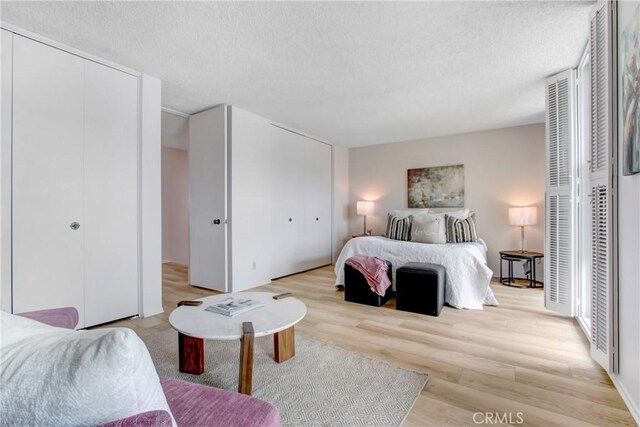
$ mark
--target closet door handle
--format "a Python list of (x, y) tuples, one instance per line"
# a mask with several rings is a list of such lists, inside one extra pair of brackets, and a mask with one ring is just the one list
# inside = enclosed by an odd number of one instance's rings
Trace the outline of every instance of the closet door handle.
[(80, 224), (77, 222), (73, 222), (70, 224), (70, 228), (75, 231), (76, 229), (77, 231), (80, 227)]
[(320, 218), (316, 217), (316, 221), (319, 221), (319, 219)]
[(291, 222), (292, 222), (292, 218), (289, 218), (288, 221)]

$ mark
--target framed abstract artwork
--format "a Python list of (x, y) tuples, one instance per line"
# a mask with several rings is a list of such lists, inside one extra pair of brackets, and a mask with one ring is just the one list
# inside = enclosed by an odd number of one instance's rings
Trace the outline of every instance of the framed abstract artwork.
[(454, 165), (450, 166), (433, 167), (408, 170), (408, 208), (449, 208), (464, 207), (464, 165)]
[(618, 63), (620, 79), (619, 83), (620, 109), (619, 127), (623, 145), (623, 175), (632, 175), (640, 172), (640, 5), (635, 2), (618, 2), (618, 26)]

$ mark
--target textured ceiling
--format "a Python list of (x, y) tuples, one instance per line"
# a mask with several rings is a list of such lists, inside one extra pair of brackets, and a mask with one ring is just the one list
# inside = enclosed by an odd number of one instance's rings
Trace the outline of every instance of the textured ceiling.
[(532, 123), (544, 119), (544, 77), (576, 65), (587, 41), (588, 15), (592, 2), (165, 2), (1, 2), (2, 20), (98, 56), (163, 79), (163, 106), (189, 114), (225, 102), (325, 139), (350, 146), (359, 146)]

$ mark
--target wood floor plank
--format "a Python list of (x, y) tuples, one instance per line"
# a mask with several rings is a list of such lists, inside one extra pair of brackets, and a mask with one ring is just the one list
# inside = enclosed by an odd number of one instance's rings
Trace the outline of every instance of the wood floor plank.
[(462, 371), (461, 367), (428, 358), (422, 354), (418, 354), (411, 352), (394, 352), (386, 343), (372, 342), (365, 339), (354, 338), (352, 334), (342, 334), (334, 328), (321, 324), (309, 330), (304, 324), (297, 329), (300, 332), (315, 339), (341, 347), (354, 352), (360, 353), (374, 359), (386, 361), (392, 358), (394, 363), (417, 372), (429, 374), (433, 377), (437, 377), (446, 379), (450, 381), (457, 381)]
[[(580, 351), (575, 351), (575, 345), (568, 342), (565, 348), (555, 348), (558, 340), (547, 340), (540, 337), (527, 337), (521, 340), (517, 339), (520, 335), (507, 332), (501, 333), (494, 330), (474, 330), (473, 332), (459, 328), (444, 328), (439, 324), (433, 324), (420, 322), (404, 321), (401, 326), (409, 330), (419, 331), (442, 337), (453, 339), (460, 342), (464, 342), (486, 346), (493, 348), (506, 350), (510, 352), (515, 352), (555, 361), (561, 361), (572, 360), (583, 362), (590, 358), (589, 355), (585, 354)], [(544, 346), (544, 351), (540, 351), (540, 346)]]
[(431, 397), (426, 394), (422, 393), (415, 402), (414, 408), (408, 416), (405, 422), (404, 426), (468, 426), (473, 419), (474, 413), (473, 412)]
[(520, 367), (516, 367), (516, 382), (532, 385), (538, 387), (539, 389), (557, 392), (616, 408), (626, 410), (626, 405), (615, 388), (591, 381), (585, 381), (572, 378), (566, 378), (555, 375)]
[(601, 404), (596, 402), (580, 399), (567, 394), (548, 390), (541, 392), (539, 387), (517, 382), (506, 381), (501, 378), (470, 370), (465, 370), (457, 383), (482, 392), (488, 392), (512, 400), (554, 412), (561, 412), (566, 415), (582, 421), (600, 425), (631, 425), (635, 424), (628, 411)]
[[(253, 290), (279, 293), (291, 292), (307, 304), (308, 314), (296, 327), (296, 333), (329, 343), (366, 356), (431, 375), (405, 422), (406, 426), (475, 426), (479, 417), (522, 413), (523, 425), (544, 426), (633, 425), (633, 419), (607, 374), (590, 358), (588, 342), (575, 320), (560, 316), (545, 309), (543, 289), (518, 288), (492, 283), (492, 288), (501, 305), (480, 310), (459, 310), (446, 306), (439, 317), (396, 311), (393, 299), (380, 308), (345, 302), (344, 293), (335, 289), (333, 267), (327, 267), (279, 279)], [(197, 298), (218, 293), (187, 285), (188, 270), (185, 266), (169, 263), (163, 266), (163, 305), (165, 313), (145, 319), (129, 319), (105, 325), (130, 327), (142, 336), (169, 329), (168, 315), (180, 300)]]
[[(429, 346), (447, 350), (453, 352), (465, 354), (472, 354), (478, 357), (492, 361), (501, 363), (507, 366), (523, 366), (544, 371), (553, 373), (564, 376), (570, 376), (570, 368), (566, 363), (549, 360), (544, 358), (540, 358), (529, 354), (525, 354), (484, 344), (479, 344), (467, 341), (460, 341), (455, 338), (445, 337), (434, 334), (430, 334), (423, 331), (410, 330), (400, 327), (396, 327), (379, 322), (367, 321), (362, 322), (358, 327), (362, 329), (381, 332), (386, 332), (390, 334), (402, 334), (407, 340), (425, 344)], [(511, 368), (510, 372), (515, 374), (515, 371)]]
[[(525, 403), (516, 401), (503, 397), (498, 394), (482, 392), (474, 388), (456, 383), (448, 382), (439, 379), (435, 379), (427, 384), (423, 393), (440, 400), (474, 413), (509, 414), (512, 420), (516, 420), (519, 414), (523, 421), (521, 425), (532, 426), (565, 426), (569, 427), (582, 426), (591, 426), (598, 425), (567, 416), (562, 413), (547, 410)], [(473, 425), (473, 418), (468, 425)]]

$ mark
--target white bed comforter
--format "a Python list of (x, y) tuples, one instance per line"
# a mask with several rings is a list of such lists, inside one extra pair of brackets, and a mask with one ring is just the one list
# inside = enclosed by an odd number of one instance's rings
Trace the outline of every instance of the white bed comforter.
[(452, 306), (458, 308), (477, 309), (481, 310), (484, 305), (499, 305), (489, 285), (493, 272), (486, 266), (486, 246), (481, 239), (479, 243), (439, 244), (429, 244), (394, 240), (379, 236), (353, 238), (348, 241), (341, 252), (335, 265), (336, 285), (344, 284), (344, 269), (345, 261), (350, 257), (358, 254), (377, 257), (392, 262), (392, 282), (395, 290), (396, 269), (409, 262), (418, 262), (433, 263), (443, 265), (446, 270), (446, 290), (445, 301)]

